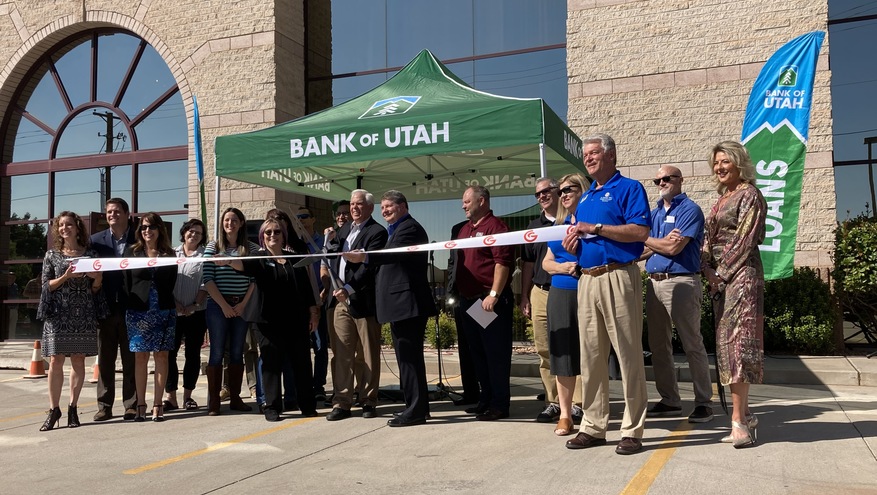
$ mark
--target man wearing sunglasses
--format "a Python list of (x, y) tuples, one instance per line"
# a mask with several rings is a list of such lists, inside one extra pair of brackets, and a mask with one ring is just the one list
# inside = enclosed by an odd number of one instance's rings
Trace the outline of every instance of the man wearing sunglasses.
[(648, 273), (645, 308), (648, 321), (648, 340), (651, 351), (656, 387), (662, 399), (647, 410), (647, 417), (676, 416), (682, 412), (672, 348), (672, 337), (674, 324), (690, 368), (695, 397), (695, 408), (688, 418), (689, 423), (705, 423), (714, 419), (711, 407), (712, 389), (707, 355), (700, 330), (700, 312), (702, 293), (699, 271), (701, 250), (704, 237), (704, 215), (700, 207), (682, 192), (683, 177), (679, 169), (672, 166), (664, 166), (659, 169), (653, 182), (659, 189), (660, 199), (651, 214), (650, 233), (642, 259), (647, 259), (645, 268)]

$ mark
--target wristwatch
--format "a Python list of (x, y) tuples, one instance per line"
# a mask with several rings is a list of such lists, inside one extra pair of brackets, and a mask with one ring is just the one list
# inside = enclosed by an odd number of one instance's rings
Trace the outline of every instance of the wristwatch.
[(602, 223), (598, 223), (594, 225), (594, 233), (595, 235), (599, 235), (603, 227)]
[(489, 293), (489, 296), (492, 297), (496, 298), (498, 295), (498, 294), (495, 290), (491, 290)]

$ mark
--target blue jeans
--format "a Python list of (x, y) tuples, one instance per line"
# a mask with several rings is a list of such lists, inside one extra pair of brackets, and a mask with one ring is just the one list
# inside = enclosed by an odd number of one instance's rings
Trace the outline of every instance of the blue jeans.
[(211, 299), (208, 299), (206, 311), (207, 326), (210, 338), (210, 349), (208, 365), (213, 366), (221, 366), (224, 352), (227, 344), (229, 351), (229, 364), (243, 364), (243, 348), (249, 323), (240, 317), (226, 318), (220, 306)]

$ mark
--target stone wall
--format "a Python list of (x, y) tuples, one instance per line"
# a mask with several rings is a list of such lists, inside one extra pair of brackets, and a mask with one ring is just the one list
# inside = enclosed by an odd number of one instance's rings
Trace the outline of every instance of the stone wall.
[[(750, 0), (727, 2), (716, 0), (568, 0), (567, 57), (569, 84), (569, 126), (582, 137), (600, 131), (614, 136), (618, 146), (619, 167), (624, 175), (642, 180), (653, 201), (657, 200), (656, 188), (650, 182), (660, 164), (671, 164), (680, 168), (686, 177), (686, 190), (706, 211), (717, 198), (710, 182), (706, 156), (710, 147), (721, 140), (740, 139), (744, 114), (751, 88), (764, 62), (787, 41), (815, 29), (827, 31), (827, 0), (769, 3)], [(829, 267), (836, 216), (834, 177), (832, 166), (832, 130), (827, 37), (818, 62), (797, 240), (796, 265)]]

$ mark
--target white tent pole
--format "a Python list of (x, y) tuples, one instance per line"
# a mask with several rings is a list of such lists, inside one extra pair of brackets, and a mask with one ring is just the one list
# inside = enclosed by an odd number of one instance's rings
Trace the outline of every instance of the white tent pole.
[(539, 147), (540, 169), (540, 177), (547, 177), (547, 168), (545, 151), (545, 147), (544, 143), (539, 143)]

